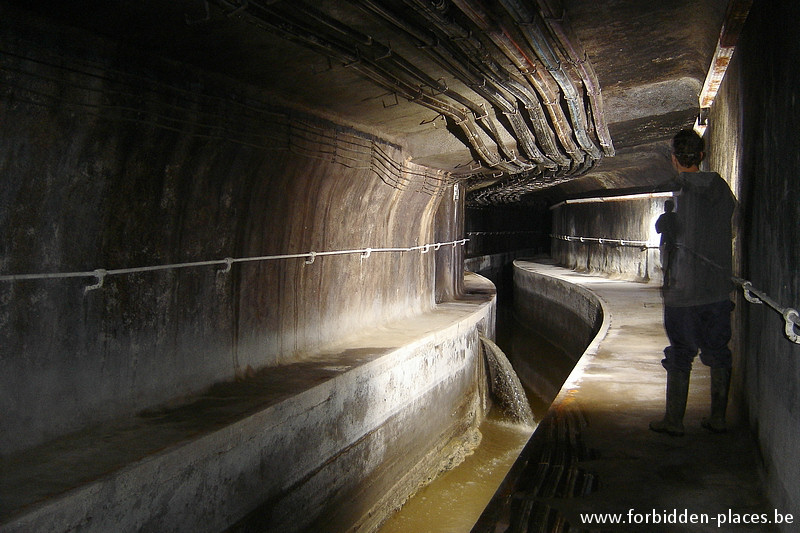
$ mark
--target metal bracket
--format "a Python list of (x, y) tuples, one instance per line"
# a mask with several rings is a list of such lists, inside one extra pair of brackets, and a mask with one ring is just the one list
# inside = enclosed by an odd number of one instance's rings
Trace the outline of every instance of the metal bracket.
[(485, 118), (488, 117), (489, 113), (486, 107), (485, 102), (481, 102), (479, 105), (483, 110), (483, 115), (477, 116), (476, 117), (477, 121)]
[(362, 61), (361, 53), (360, 49), (356, 46), (355, 48), (356, 54), (356, 59), (348, 63), (343, 63), (343, 67), (347, 68), (361, 63)]
[(233, 262), (233, 259), (230, 257), (226, 257), (224, 260), (226, 264), (225, 268), (217, 272), (218, 274), (222, 274), (229, 273), (231, 270)]
[(388, 58), (388, 57), (392, 56), (393, 53), (390, 42), (387, 42), (387, 51), (384, 55), (380, 56), (374, 58), (375, 61), (377, 61)]
[(424, 120), (420, 122), (420, 125), (424, 125), (426, 124), (433, 123), (435, 128), (435, 123), (441, 116), (441, 118), (445, 118), (443, 114), (439, 113), (433, 118), (429, 120)]
[(102, 288), (104, 283), (104, 279), (108, 272), (104, 269), (97, 269), (93, 271), (93, 272), (97, 279), (97, 283), (93, 284), (84, 288), (84, 295), (90, 291)]
[(762, 300), (752, 294), (752, 285), (748, 280), (742, 284), (743, 293), (746, 300), (751, 303), (758, 304), (763, 304)]
[(789, 308), (784, 311), (783, 315), (785, 322), (785, 335), (793, 342), (800, 345), (800, 335), (797, 334), (795, 330), (796, 322), (794, 321), (800, 319), (800, 314), (794, 309)]

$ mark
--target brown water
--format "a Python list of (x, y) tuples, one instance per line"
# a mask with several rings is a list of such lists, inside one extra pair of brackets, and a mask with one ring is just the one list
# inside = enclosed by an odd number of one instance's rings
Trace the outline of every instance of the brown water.
[[(533, 428), (503, 420), (498, 410), (493, 409), (480, 427), (482, 439), (474, 454), (468, 456), (462, 464), (442, 475), (409, 499), (404, 506), (383, 525), (378, 533), (466, 533), (471, 530), (533, 432)], [(575, 361), (535, 332), (521, 325), (504, 309), (498, 308), (497, 343), (503, 350), (518, 373), (537, 419), (541, 419), (574, 365)]]
[(532, 433), (533, 428), (499, 419), (493, 412), (480, 426), (482, 440), (474, 453), (466, 458), (462, 464), (440, 476), (413, 496), (406, 504), (381, 527), (378, 533), (458, 533), (469, 532), (490, 500)]

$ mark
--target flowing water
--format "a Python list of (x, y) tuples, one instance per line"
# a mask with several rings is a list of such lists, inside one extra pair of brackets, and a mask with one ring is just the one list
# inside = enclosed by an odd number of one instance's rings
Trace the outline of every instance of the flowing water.
[(515, 422), (533, 428), (535, 427), (536, 422), (525, 391), (512, 365), (499, 346), (489, 339), (481, 336), (484, 354), (488, 364), (490, 376), (490, 390), (495, 401), (503, 413)]
[(494, 409), (479, 427), (482, 437), (480, 444), (460, 465), (436, 478), (433, 482), (420, 490), (380, 528), (379, 533), (460, 533), (469, 532), (490, 500), (532, 433), (532, 428), (519, 424), (508, 422), (502, 414)]
[[(502, 378), (517, 383), (499, 386), (508, 390), (507, 404), (518, 406), (502, 409), (494, 407), (479, 428), (483, 438), (475, 451), (458, 466), (440, 476), (418, 492), (380, 528), (379, 533), (466, 533), (470, 531), (525, 445), (533, 431), (535, 423), (531, 424), (530, 405), (539, 419), (544, 414), (576, 362), (535, 332), (518, 323), (505, 308), (498, 307), (497, 335), (498, 343), (508, 355), (508, 360), (502, 350), (486, 349), (496, 361), (489, 366), (496, 366), (497, 374), (506, 374), (513, 362), (514, 377), (506, 376)], [(529, 401), (522, 408), (520, 394), (526, 395)], [(517, 387), (520, 380), (524, 386), (524, 394)]]

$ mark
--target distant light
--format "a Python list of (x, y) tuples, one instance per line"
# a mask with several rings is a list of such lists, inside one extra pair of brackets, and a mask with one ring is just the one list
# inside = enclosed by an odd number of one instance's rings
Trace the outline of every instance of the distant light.
[(549, 207), (551, 210), (566, 204), (590, 203), (594, 203), (640, 199), (646, 199), (668, 197), (674, 196), (674, 192), (658, 192), (654, 193), (641, 193), (612, 196), (602, 196), (586, 198), (568, 199)]

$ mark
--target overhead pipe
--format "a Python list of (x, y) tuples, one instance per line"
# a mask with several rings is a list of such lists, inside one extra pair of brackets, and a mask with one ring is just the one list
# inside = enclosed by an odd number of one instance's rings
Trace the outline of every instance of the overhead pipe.
[(541, 30), (537, 20), (537, 16), (518, 0), (499, 0), (517, 24), (531, 47), (561, 88), (572, 119), (578, 144), (595, 160), (601, 157), (600, 151), (588, 135), (586, 115), (582, 100), (572, 81), (564, 71), (560, 60)]
[(482, 96), (507, 117), (510, 125), (515, 134), (516, 139), (522, 151), (533, 161), (544, 168), (556, 168), (558, 164), (540, 150), (536, 143), (536, 137), (522, 117), (516, 105), (513, 101), (517, 99), (514, 93), (505, 86), (500, 84), (492, 78), (483, 77), (480, 82), (474, 79), (474, 74), (463, 69), (456, 68), (462, 80), (469, 84), (472, 89)]
[[(451, 61), (440, 53), (442, 48), (438, 42), (438, 36), (434, 35), (434, 43), (422, 39), (423, 48), (436, 53), (431, 54), (438, 63), (444, 67), (495, 106), (505, 109), (514, 109), (514, 104), (508, 101), (505, 95), (484, 84), (478, 82), (474, 74), (463, 68), (464, 61), (456, 59)], [(531, 164), (518, 160), (513, 151), (509, 152), (499, 133), (493, 119), (485, 109), (478, 109), (471, 107), (473, 112), (488, 130), (498, 148), (507, 158), (508, 162), (497, 166), (512, 173), (532, 168)], [(388, 20), (413, 36), (419, 39), (419, 32), (412, 29), (409, 24), (403, 23), (399, 17), (390, 13), (384, 8), (375, 5), (373, 1), (357, 2), (368, 10), (381, 16), (388, 15)], [(536, 150), (526, 150), (527, 154), (540, 164), (547, 164), (549, 160)], [(521, 131), (516, 134), (523, 135), (523, 143), (525, 133)], [(452, 49), (447, 48), (448, 52), (453, 55)], [(530, 148), (525, 142), (523, 148)], [(460, 34), (459, 39), (467, 34)]]
[[(533, 91), (523, 80), (519, 79), (506, 68), (500, 65), (488, 51), (484, 51), (485, 58), (481, 59), (482, 64), (494, 74), (493, 79), (503, 80), (498, 82), (511, 96), (521, 102), (528, 112), (532, 124), (539, 141), (544, 148), (548, 156), (560, 166), (560, 173), (570, 168), (570, 159), (564, 156), (557, 143), (556, 137), (543, 111), (540, 98)], [(583, 157), (579, 155), (578, 162), (582, 161)]]
[(581, 45), (577, 37), (571, 36), (572, 31), (569, 25), (564, 22), (566, 14), (562, 13), (560, 18), (555, 17), (552, 11), (543, 11), (550, 8), (544, 7), (545, 2), (540, 2), (543, 12), (543, 19), (564, 48), (570, 61), (576, 68), (586, 89), (592, 111), (597, 136), (606, 156), (615, 156), (615, 151), (606, 120), (604, 110), (601, 88), (592, 64), (588, 59), (588, 55)]
[[(318, 33), (292, 20), (291, 16), (269, 7), (251, 1), (247, 7), (256, 7), (266, 16), (249, 15), (257, 18), (260, 23), (276, 29), (289, 39), (310, 47), (360, 72), (369, 79), (383, 87), (449, 118), (462, 129), (471, 145), (480, 157), (488, 166), (512, 173), (522, 171), (526, 166), (518, 162), (504, 159), (488, 148), (479, 133), (472, 117), (464, 110), (459, 109), (434, 96), (428, 95), (420, 87), (416, 87), (387, 70), (386, 65), (379, 65), (380, 58), (389, 59), (404, 72), (437, 90), (441, 89), (436, 82), (404, 60), (388, 53), (391, 49), (354, 31), (342, 32), (346, 28), (335, 22), (324, 24), (345, 35), (351, 33), (352, 38), (362, 44), (368, 42), (382, 52), (378, 60), (373, 60), (361, 55), (356, 47), (352, 49), (345, 45), (323, 37)], [(316, 11), (313, 18), (317, 20), (329, 18)], [(306, 6), (302, 6), (305, 13), (315, 11)], [(292, 8), (293, 12), (299, 11), (299, 6), (295, 4)], [(501, 144), (497, 137), (497, 145)], [(221, 1), (230, 5), (226, 0)]]
[[(515, 104), (512, 108), (501, 107), (501, 112), (505, 114), (517, 136), (517, 140), (523, 149), (529, 157), (547, 169), (554, 169), (560, 166), (569, 165), (569, 160), (565, 158), (555, 142), (555, 137), (546, 119), (537, 122), (532, 119), (535, 127), (532, 132)], [(519, 101), (527, 109), (541, 110), (539, 99), (530, 91), (521, 91), (512, 85), (512, 74), (506, 69), (498, 64), (478, 39), (470, 49), (463, 52), (473, 59), (473, 63), (478, 71), (482, 73), (483, 85), (490, 84), (503, 95), (506, 100)], [(539, 141), (545, 149), (544, 155), (537, 144), (537, 135), (541, 135)], [(464, 40), (465, 43), (473, 40)]]
[(573, 139), (573, 130), (560, 105), (560, 91), (551, 85), (551, 79), (544, 76), (535, 59), (524, 53), (521, 46), (515, 42), (508, 32), (492, 20), (480, 2), (475, 0), (453, 0), (454, 4), (477, 26), (481, 29), (524, 76), (527, 81), (535, 88), (546, 108), (560, 142), (573, 161), (573, 165), (578, 165), (582, 163), (584, 158), (583, 152)]
[[(556, 168), (557, 164), (536, 145), (536, 137), (519, 114), (513, 94), (503, 84), (493, 77), (493, 73), (484, 66), (480, 60), (473, 59), (476, 54), (465, 49), (474, 41), (469, 31), (455, 22), (444, 20), (440, 14), (430, 8), (425, 2), (410, 0), (405, 3), (426, 20), (445, 37), (447, 43), (443, 44), (437, 39), (437, 44), (426, 49), (431, 55), (438, 56), (438, 61), (454, 75), (473, 89), (501, 112), (507, 116), (521, 151), (536, 164), (544, 168)], [(462, 51), (453, 50), (452, 42)], [(398, 19), (393, 16), (391, 20)], [(445, 57), (445, 52), (450, 57)], [(488, 116), (485, 120), (491, 120)]]
[[(542, 108), (540, 99), (524, 80), (516, 78), (514, 74), (505, 67), (500, 65), (494, 56), (479, 42), (481, 46), (478, 50), (480, 63), (492, 73), (491, 82), (496, 83), (522, 104), (528, 112), (532, 125), (540, 143), (549, 157), (560, 166), (560, 173), (569, 169), (570, 159), (566, 158), (557, 144), (555, 135), (546, 118)], [(503, 53), (498, 48), (497, 53)]]
[(553, 131), (550, 127), (538, 97), (534, 94), (521, 82), (509, 77), (506, 85), (524, 105), (531, 120), (532, 126), (539, 141), (550, 158), (554, 160), (560, 167), (569, 167), (570, 163), (570, 159), (563, 154), (557, 143), (556, 137)]
[[(524, 196), (539, 190), (557, 185), (573, 179), (574, 175), (568, 176), (545, 176), (530, 180), (517, 179), (504, 181), (480, 188), (468, 196), (467, 205), (495, 205), (521, 201)], [(580, 169), (580, 174), (587, 171), (597, 163), (590, 158), (586, 158)]]
[[(554, 168), (557, 164), (541, 151), (536, 144), (536, 138), (524, 121), (513, 116), (517, 111), (513, 95), (500, 85), (468, 68), (471, 62), (460, 56), (449, 44), (451, 38), (465, 40), (464, 35), (469, 35), (459, 27), (453, 35), (453, 28), (442, 28), (440, 20), (430, 21), (446, 38), (444, 45), (435, 32), (420, 32), (416, 26), (407, 22), (400, 16), (371, 0), (351, 0), (357, 5), (366, 11), (382, 18), (412, 37), (417, 43), (418, 47), (426, 51), (436, 62), (474, 90), (503, 113), (510, 116), (509, 122), (513, 130), (521, 151), (538, 166), (545, 168)], [(479, 119), (496, 139), (500, 138), (493, 118), (487, 111), (482, 113), (474, 110)], [(412, 6), (428, 20), (435, 15), (428, 9), (417, 4)], [(499, 149), (512, 160), (516, 159), (516, 155), (507, 151), (504, 143), (498, 142)], [(535, 166), (523, 163), (523, 168), (530, 169)]]
[[(558, 165), (563, 169), (568, 167), (570, 160), (563, 155), (556, 142), (554, 134), (543, 112), (538, 98), (526, 89), (520, 90), (523, 84), (511, 79), (511, 75), (505, 68), (500, 76), (507, 79), (496, 82), (500, 68), (497, 64), (487, 66), (485, 60), (478, 60), (495, 75), (483, 77), (484, 84), (476, 83), (475, 74), (463, 67), (470, 62), (459, 57), (449, 44), (450, 41), (467, 42), (472, 40), (468, 31), (454, 24), (443, 21), (440, 15), (422, 2), (405, 2), (420, 15), (431, 22), (447, 39), (444, 44), (434, 32), (421, 32), (416, 25), (408, 23), (400, 16), (372, 0), (350, 0), (363, 9), (384, 19), (416, 40), (419, 47), (424, 49), (442, 66), (471, 87), (506, 114), (523, 152), (536, 163), (551, 169)], [(499, 91), (507, 91), (511, 97), (521, 101), (530, 115), (535, 134), (530, 130), (517, 109), (510, 107), (507, 97), (501, 93), (489, 91), (485, 82), (491, 83)], [(488, 116), (482, 119), (490, 130), (495, 127)], [(536, 144), (537, 137), (545, 150), (544, 155)], [(583, 162), (581, 158), (575, 158), (577, 163)]]

